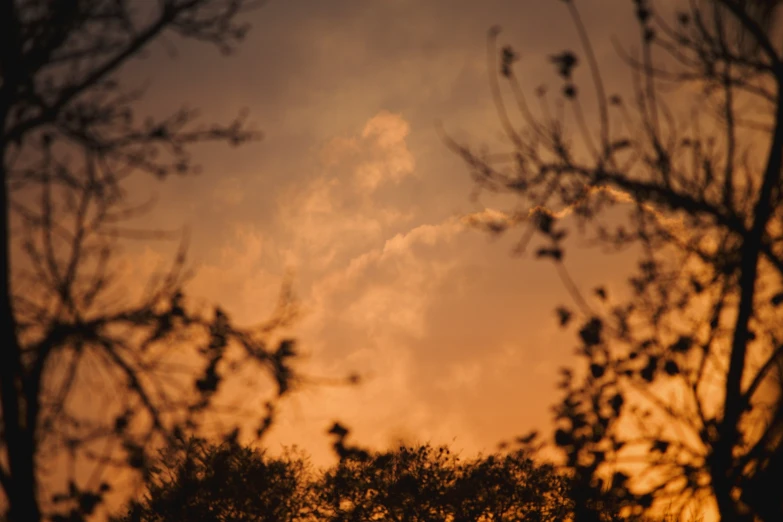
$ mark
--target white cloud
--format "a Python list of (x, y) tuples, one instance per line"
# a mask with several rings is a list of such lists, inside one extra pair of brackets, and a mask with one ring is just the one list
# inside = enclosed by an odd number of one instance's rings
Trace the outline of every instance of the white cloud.
[(213, 301), (218, 299), (221, 304), (239, 324), (257, 323), (267, 319), (272, 310), (281, 289), (282, 272), (275, 273), (270, 266), (276, 256), (275, 252), (276, 248), (271, 239), (252, 227), (246, 225), (236, 227), (232, 236), (225, 241), (216, 259), (211, 263), (207, 263), (196, 267), (194, 280), (188, 285), (188, 293), (201, 301)]
[[(448, 259), (426, 259), (416, 254), (417, 247), (449, 243), (464, 227), (454, 220), (449, 219), (439, 224), (427, 224), (418, 226), (404, 233), (398, 233), (379, 246), (355, 256), (342, 267), (333, 271), (314, 285), (310, 298), (314, 308), (311, 320), (325, 328), (330, 322), (327, 316), (336, 307), (349, 323), (375, 333), (381, 329), (418, 337), (424, 335), (426, 308), (438, 285), (442, 283), (456, 262)], [(329, 304), (333, 299), (340, 299), (339, 305)]]
[(355, 171), (355, 178), (361, 187), (371, 192), (387, 181), (397, 183), (408, 176), (414, 173), (415, 161), (407, 146), (406, 139), (410, 131), (409, 125), (401, 116), (383, 111), (367, 122), (361, 135), (363, 144), (368, 145), (371, 152), (370, 157), (359, 164)]
[[(467, 230), (478, 223), (504, 222), (510, 218), (498, 211), (486, 210), (469, 218), (417, 218), (386, 198), (396, 183), (416, 183), (415, 162), (406, 144), (410, 127), (400, 116), (383, 112), (370, 119), (356, 135), (331, 140), (320, 152), (320, 165), (307, 182), (292, 186), (279, 197), (275, 227), (262, 234), (253, 226), (238, 227), (211, 264), (202, 267), (194, 284), (200, 295), (211, 295), (240, 317), (258, 320), (273, 306), (285, 267), (295, 267), (297, 293), (304, 311), (294, 333), (305, 356), (300, 369), (307, 375), (334, 378), (356, 371), (367, 379), (358, 387), (316, 387), (302, 390), (287, 400), (270, 444), (302, 444), (321, 462), (331, 454), (325, 431), (336, 419), (353, 428), (357, 442), (379, 448), (400, 438), (448, 443), (458, 434), (458, 446), (469, 451), (481, 449), (475, 441), (488, 438), (487, 430), (513, 429), (514, 421), (492, 413), (492, 407), (469, 413), (465, 406), (484, 400), (497, 406), (521, 385), (515, 375), (535, 370), (519, 366), (526, 357), (521, 348), (508, 342), (517, 335), (518, 310), (511, 297), (530, 290), (511, 284), (519, 267), (501, 273), (500, 260), (487, 265), (488, 258), (508, 253), (500, 247), (489, 253), (484, 238)], [(504, 306), (487, 306), (498, 301), (499, 292)]]
[(336, 137), (325, 144), (319, 154), (322, 170), (318, 172), (305, 184), (292, 187), (279, 200), (279, 220), (287, 237), (285, 250), (287, 263), (297, 266), (307, 266), (325, 271), (329, 265), (340, 263), (384, 239), (386, 230), (411, 218), (400, 209), (380, 204), (375, 191), (387, 183), (398, 183), (414, 173), (415, 161), (407, 146), (406, 139), (409, 133), (409, 125), (401, 116), (382, 111), (368, 121), (361, 133), (350, 137)]

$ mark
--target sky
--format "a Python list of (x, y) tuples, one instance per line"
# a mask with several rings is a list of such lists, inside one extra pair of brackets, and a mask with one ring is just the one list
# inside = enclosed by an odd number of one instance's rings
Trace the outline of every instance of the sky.
[[(517, 69), (524, 88), (531, 92), (540, 85), (560, 86), (548, 56), (579, 45), (563, 2), (532, 0), (275, 0), (247, 16), (252, 28), (244, 44), (229, 57), (205, 45), (169, 40), (126, 70), (126, 80), (148, 89), (142, 110), (158, 115), (182, 106), (198, 107), (204, 121), (225, 121), (245, 109), (264, 139), (238, 148), (209, 144), (194, 152), (204, 171), (199, 176), (154, 182), (147, 178), (135, 180), (134, 196), (155, 195), (160, 203), (145, 219), (190, 231), (189, 261), (196, 272), (188, 290), (197, 299), (221, 304), (240, 323), (251, 324), (269, 315), (287, 273), (291, 273), (303, 313), (292, 331), (304, 356), (300, 369), (308, 376), (339, 377), (356, 371), (364, 378), (358, 387), (307, 384), (283, 402), (281, 415), (265, 443), (271, 447), (296, 444), (307, 450), (320, 463), (332, 456), (326, 431), (335, 419), (352, 429), (352, 441), (380, 449), (402, 440), (446, 443), (466, 452), (493, 451), (499, 441), (551, 425), (551, 406), (557, 401), (557, 368), (575, 363), (576, 334), (559, 330), (554, 307), (573, 304), (552, 266), (529, 255), (512, 255), (521, 230), (497, 238), (464, 225), (469, 213), (512, 208), (514, 198), (471, 197), (475, 188), (461, 159), (447, 148), (442, 132), (463, 143), (496, 151), (509, 150), (492, 105), (487, 76), (486, 33), (495, 24), (504, 28), (499, 41), (510, 44), (521, 54)], [(627, 87), (628, 76), (612, 41), (635, 43), (632, 1), (592, 0), (579, 3), (608, 84)], [(581, 287), (621, 288), (632, 261), (628, 255), (609, 256), (572, 240), (566, 255), (566, 266)], [(138, 248), (142, 267), (157, 266), (168, 258), (172, 244), (150, 243)], [(577, 81), (588, 82), (585, 70), (577, 70)]]

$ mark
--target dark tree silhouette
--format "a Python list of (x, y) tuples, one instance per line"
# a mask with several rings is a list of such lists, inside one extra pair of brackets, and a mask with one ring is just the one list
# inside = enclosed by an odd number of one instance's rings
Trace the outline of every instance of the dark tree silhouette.
[(527, 452), (520, 451), (461, 460), (445, 446), (416, 445), (400, 447), (392, 451), (347, 455), (334, 467), (326, 471), (315, 486), (319, 499), (318, 520), (339, 521), (370, 520), (419, 521), (451, 520), (456, 522), (463, 521), (516, 520), (545, 521), (562, 520), (572, 511), (564, 480), (550, 466), (536, 463)]
[(522, 451), (461, 460), (447, 448), (427, 445), (401, 446), (394, 450), (368, 453), (348, 452), (332, 467), (314, 471), (300, 454), (292, 453), (279, 459), (234, 443), (209, 444), (197, 439), (173, 450), (176, 458), (163, 454), (162, 467), (152, 474), (144, 498), (130, 504), (116, 522), (239, 521), (261, 520), (288, 521), (365, 521), (369, 520), (474, 522), (495, 520), (558, 521), (566, 519), (572, 511), (572, 504), (566, 496), (566, 481), (549, 465), (539, 465)]
[[(184, 271), (182, 253), (176, 257), (171, 271), (152, 281), (138, 302), (129, 299), (122, 278), (119, 245), (123, 239), (155, 236), (129, 227), (129, 220), (145, 209), (128, 200), (127, 179), (146, 173), (158, 178), (194, 172), (188, 151), (192, 145), (210, 140), (237, 145), (258, 136), (241, 117), (224, 125), (197, 125), (194, 111), (184, 109), (142, 121), (134, 111), (141, 92), (123, 86), (122, 68), (164, 36), (202, 41), (229, 53), (240, 41), (247, 28), (240, 20), (245, 12), (261, 4), (252, 0), (163, 0), (152, 2), (121, 0), (7, 0), (0, 3), (0, 235), (0, 403), (2, 410), (0, 472), (1, 504), (8, 508), (7, 519), (13, 522), (38, 522), (44, 513), (58, 520), (79, 520), (92, 514), (110, 487), (101, 476), (104, 468), (137, 470), (148, 474), (149, 450), (183, 432), (197, 432), (220, 387), (237, 367), (250, 368), (255, 361), (283, 394), (290, 386), (293, 343), (285, 340), (276, 347), (268, 346), (269, 333), (292, 319), (295, 310), (286, 291), (275, 317), (259, 327), (238, 328), (220, 308), (207, 315), (193, 308), (183, 295)], [(259, 434), (270, 424), (273, 402), (259, 415)], [(87, 406), (87, 399), (105, 398), (110, 406)]]
[[(496, 233), (520, 224), (527, 227), (519, 248), (524, 249), (534, 235), (541, 239), (535, 255), (552, 261), (578, 307), (577, 313), (563, 306), (557, 315), (564, 328), (578, 316), (578, 353), (587, 363), (575, 371), (563, 369), (564, 400), (558, 405), (555, 444), (563, 449), (574, 480), (572, 494), (579, 520), (598, 520), (597, 494), (607, 492), (625, 504), (625, 511), (638, 513), (670, 504), (678, 516), (689, 505), (706, 501), (716, 506), (723, 520), (780, 520), (783, 516), (783, 497), (764, 493), (766, 485), (783, 483), (781, 380), (783, 373), (783, 128), (783, 55), (775, 32), (779, 1), (699, 0), (679, 5), (673, 21), (656, 13), (650, 0), (631, 1), (640, 32), (639, 51), (621, 52), (634, 83), (628, 96), (615, 95), (605, 83), (575, 1), (563, 1), (582, 44), (581, 52), (565, 51), (550, 57), (563, 84), (554, 101), (544, 88), (537, 92), (539, 111), (529, 100), (513, 69), (519, 54), (509, 47), (496, 52), (497, 29), (490, 33), (491, 86), (501, 123), (513, 147), (510, 154), (488, 155), (461, 144), (449, 143), (464, 159), (481, 188), (518, 195), (519, 207), (502, 217), (476, 214), (473, 223)], [(613, 296), (600, 287), (588, 298), (568, 274), (565, 246), (569, 223), (590, 243), (611, 249), (632, 249), (640, 260), (626, 290)], [(520, 129), (513, 124), (500, 85), (507, 82), (523, 121)], [(584, 59), (591, 85), (584, 87), (576, 79)], [(587, 106), (595, 110), (595, 121), (588, 121)]]
[(300, 456), (293, 454), (280, 458), (271, 458), (259, 451), (230, 442), (214, 445), (200, 439), (190, 439), (161, 453), (161, 461), (166, 464), (152, 473), (144, 499), (129, 504), (126, 514), (113, 520), (117, 522), (170, 522), (186, 520), (190, 522), (278, 522), (308, 519), (312, 513), (314, 496), (310, 487), (310, 472), (307, 462)]

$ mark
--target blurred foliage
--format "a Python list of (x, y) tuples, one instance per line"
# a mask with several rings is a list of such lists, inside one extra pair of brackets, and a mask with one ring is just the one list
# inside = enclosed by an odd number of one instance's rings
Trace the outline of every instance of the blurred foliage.
[[(608, 494), (626, 515), (660, 512), (665, 506), (675, 518), (704, 504), (716, 507), (723, 520), (783, 520), (783, 497), (762, 493), (769, 483), (783, 484), (783, 179), (783, 52), (779, 39), (780, 0), (706, 0), (673, 4), (673, 17), (649, 0), (624, 2), (639, 31), (638, 43), (630, 51), (616, 46), (630, 76), (631, 93), (614, 93), (607, 81), (578, 7), (590, 4), (569, 0), (562, 2), (582, 49), (559, 51), (549, 58), (561, 88), (554, 96), (544, 87), (537, 88), (533, 99), (527, 95), (526, 77), (515, 74), (526, 57), (509, 46), (498, 46), (498, 28), (491, 29), (488, 44), (491, 92), (510, 150), (491, 154), (478, 147), (448, 141), (452, 149), (463, 158), (480, 190), (516, 195), (515, 208), (491, 223), (474, 216), (470, 222), (493, 233), (525, 226), (518, 253), (536, 242), (535, 257), (552, 262), (574, 302), (555, 311), (560, 326), (574, 329), (581, 364), (561, 369), (562, 402), (556, 406), (554, 444), (561, 450), (572, 479), (570, 494), (578, 521), (599, 520), (605, 510), (601, 498)], [(581, 261), (572, 255), (574, 228), (583, 245), (600, 247), (607, 253), (629, 251), (638, 257), (625, 287), (612, 280), (612, 292), (603, 287), (585, 293), (566, 266)]]
[(190, 522), (272, 522), (305, 519), (313, 509), (314, 494), (307, 488), (310, 470), (305, 460), (298, 454), (289, 454), (279, 458), (270, 458), (263, 453), (231, 441), (213, 445), (202, 439), (187, 439), (161, 453), (160, 465), (152, 472), (145, 497), (130, 504), (125, 515), (112, 519), (116, 522), (161, 522), (186, 520)]
[[(144, 93), (126, 67), (162, 42), (199, 41), (229, 53), (241, 42), (248, 28), (243, 15), (264, 3), (256, 0), (162, 0), (150, 3), (125, 0), (7, 0), (0, 3), (0, 410), (3, 416), (0, 437), (0, 515), (13, 522), (75, 521), (93, 517), (122, 470), (147, 477), (154, 450), (186, 433), (200, 433), (215, 416), (224, 413), (225, 435), (230, 435), (238, 424), (236, 413), (219, 397), (240, 372), (253, 372), (261, 384), (252, 416), (243, 415), (243, 426), (252, 421), (260, 437), (272, 423), (275, 401), (296, 383), (292, 365), (296, 352), (293, 340), (279, 340), (279, 331), (296, 317), (297, 308), (287, 283), (272, 318), (251, 326), (238, 326), (221, 307), (204, 310), (185, 295), (189, 272), (185, 259), (186, 235), (162, 229), (141, 229), (136, 219), (152, 207), (152, 201), (136, 201), (139, 182), (198, 173), (191, 151), (199, 144), (215, 142), (237, 146), (261, 137), (243, 113), (224, 123), (204, 124), (193, 108), (177, 107), (151, 115), (143, 115)], [(178, 238), (182, 241), (169, 269), (146, 275), (126, 249), (128, 242)]]
[(115, 522), (234, 521), (355, 521), (378, 520), (431, 521), (479, 521), (502, 520), (555, 521), (566, 519), (573, 506), (566, 496), (566, 482), (551, 465), (539, 464), (523, 451), (461, 459), (447, 448), (427, 445), (403, 446), (387, 451), (350, 454), (326, 469), (314, 470), (300, 452), (290, 452), (274, 459), (262, 452), (232, 443), (209, 444), (202, 440), (190, 440), (173, 450), (162, 456), (163, 467), (155, 469), (143, 498), (130, 504), (126, 514), (114, 519)]

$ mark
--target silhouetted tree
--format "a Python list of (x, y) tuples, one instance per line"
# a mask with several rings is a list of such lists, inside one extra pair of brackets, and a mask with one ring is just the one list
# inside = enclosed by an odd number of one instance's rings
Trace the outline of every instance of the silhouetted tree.
[[(192, 145), (210, 140), (238, 144), (258, 136), (241, 117), (224, 125), (196, 125), (194, 110), (183, 109), (141, 121), (135, 110), (142, 93), (124, 86), (123, 68), (164, 36), (206, 42), (228, 53), (242, 38), (247, 28), (240, 20), (243, 13), (261, 4), (253, 0), (162, 0), (144, 3), (127, 0), (6, 0), (0, 3), (0, 178), (0, 403), (2, 410), (0, 485), (11, 522), (38, 522), (45, 511), (55, 520), (79, 520), (93, 513), (110, 486), (101, 479), (100, 468), (128, 468), (148, 473), (149, 450), (180, 433), (197, 431), (217, 391), (236, 368), (255, 364), (275, 381), (279, 395), (287, 391), (291, 382), (292, 341), (267, 346), (269, 332), (292, 319), (294, 310), (286, 292), (277, 313), (266, 325), (239, 329), (221, 309), (205, 315), (192, 307), (182, 293), (185, 276), (181, 252), (169, 273), (153, 280), (139, 301), (131, 301), (126, 291), (140, 284), (122, 280), (118, 244), (122, 239), (155, 236), (129, 227), (129, 220), (145, 209), (129, 202), (127, 180), (143, 173), (158, 178), (194, 172), (188, 151)], [(89, 397), (114, 398), (110, 405), (98, 409), (85, 403)], [(270, 424), (272, 403), (260, 414), (259, 433)]]
[[(565, 328), (578, 316), (579, 354), (587, 364), (576, 371), (563, 369), (564, 400), (556, 409), (558, 425), (554, 443), (564, 450), (574, 480), (572, 494), (579, 520), (598, 520), (602, 493), (625, 504), (625, 512), (639, 512), (670, 503), (676, 514), (695, 501), (713, 500), (723, 520), (780, 520), (783, 516), (783, 497), (764, 493), (766, 485), (783, 483), (781, 380), (783, 373), (783, 104), (783, 56), (775, 30), (779, 1), (700, 0), (679, 5), (673, 21), (656, 14), (649, 0), (632, 1), (640, 32), (639, 52), (621, 53), (631, 72), (632, 92), (626, 97), (609, 91), (574, 1), (563, 1), (583, 47), (580, 53), (568, 50), (550, 57), (563, 84), (553, 103), (543, 87), (537, 92), (539, 111), (530, 104), (512, 66), (519, 56), (510, 46), (496, 52), (497, 29), (490, 33), (491, 85), (500, 120), (513, 148), (509, 155), (488, 155), (454, 143), (481, 188), (518, 195), (519, 207), (504, 216), (486, 213), (471, 217), (475, 224), (497, 233), (518, 224), (528, 227), (519, 248), (524, 249), (534, 235), (542, 240), (535, 255), (552, 261), (579, 309), (559, 308), (557, 317)], [(603, 286), (587, 297), (566, 271), (565, 239), (570, 221), (590, 243), (613, 249), (633, 248), (640, 260), (627, 290), (610, 296)], [(521, 129), (513, 124), (500, 84), (507, 81), (523, 120)], [(575, 78), (584, 57), (592, 87), (583, 89)], [(588, 121), (586, 102), (594, 96), (595, 121)]]
[(292, 521), (365, 521), (369, 520), (474, 522), (495, 520), (558, 521), (566, 519), (573, 509), (567, 496), (567, 482), (549, 465), (539, 465), (524, 451), (461, 460), (447, 448), (428, 445), (404, 446), (384, 452), (349, 452), (333, 466), (313, 472), (301, 454), (293, 453), (280, 458), (271, 458), (262, 453), (234, 443), (210, 444), (202, 440), (192, 440), (161, 455), (161, 466), (151, 474), (146, 493), (140, 500), (131, 502), (117, 522), (242, 521), (259, 520)]
[(571, 508), (563, 478), (556, 474), (551, 466), (538, 464), (525, 452), (492, 455), (461, 461), (447, 447), (417, 446), (401, 446), (394, 450), (345, 457), (334, 467), (326, 471), (316, 486), (319, 498), (318, 520), (343, 521), (384, 520), (407, 521), (466, 521), (515, 520), (547, 521), (563, 520)]
[(307, 462), (300, 456), (292, 454), (279, 458), (272, 458), (259, 451), (231, 442), (211, 444), (202, 439), (191, 439), (168, 450), (161, 455), (163, 466), (152, 472), (145, 496), (141, 500), (132, 502), (123, 516), (112, 519), (116, 522), (173, 522), (177, 521), (200, 522), (282, 522), (308, 519), (313, 510), (313, 495), (310, 486), (310, 472)]

